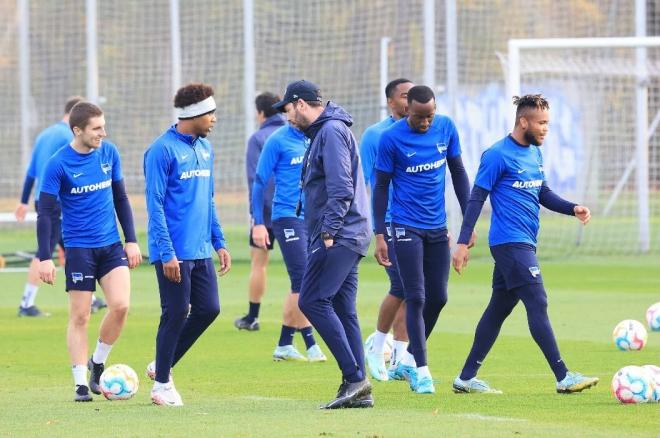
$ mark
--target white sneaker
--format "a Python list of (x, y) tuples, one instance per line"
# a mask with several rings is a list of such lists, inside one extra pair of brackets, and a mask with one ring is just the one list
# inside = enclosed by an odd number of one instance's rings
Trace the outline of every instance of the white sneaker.
[(175, 388), (171, 381), (166, 384), (160, 384), (159, 382), (155, 382), (153, 388), (151, 392), (151, 397), (152, 403), (156, 405), (169, 406), (183, 406), (183, 403), (181, 397)]
[[(156, 372), (155, 361), (152, 361), (147, 365), (146, 370), (146, 374), (149, 379), (153, 381), (155, 381)], [(171, 382), (173, 382), (172, 369), (170, 369), (169, 380)]]
[(307, 350), (307, 358), (309, 362), (323, 362), (327, 361), (327, 358), (321, 350), (318, 344), (314, 344), (308, 349)]

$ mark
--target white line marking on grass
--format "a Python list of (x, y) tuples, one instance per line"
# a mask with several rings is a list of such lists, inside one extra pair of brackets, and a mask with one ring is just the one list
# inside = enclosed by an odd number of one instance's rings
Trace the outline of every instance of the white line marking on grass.
[(4, 268), (0, 269), (0, 273), (19, 273), (28, 272), (29, 268), (25, 267), (17, 267), (13, 268)]
[(530, 420), (525, 419), (514, 418), (508, 417), (503, 417), (483, 415), (476, 413), (467, 413), (465, 414), (454, 414), (453, 416), (470, 419), (477, 420), (487, 421), (504, 422), (526, 422)]

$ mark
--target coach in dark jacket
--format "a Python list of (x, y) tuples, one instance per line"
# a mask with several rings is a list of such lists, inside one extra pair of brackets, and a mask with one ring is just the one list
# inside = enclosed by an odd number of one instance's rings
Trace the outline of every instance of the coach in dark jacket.
[(299, 307), (323, 338), (336, 359), (342, 372), (342, 381), (336, 398), (321, 407), (327, 409), (361, 407), (372, 407), (371, 386), (365, 375), (363, 344), (356, 309), (359, 260), (366, 255), (370, 241), (369, 204), (356, 141), (350, 129), (352, 118), (344, 109), (331, 102), (324, 107), (319, 88), (311, 82), (301, 80), (289, 84), (283, 99), (273, 106), (286, 113), (289, 123), (299, 128), (310, 138), (311, 143), (305, 155), (301, 180), (305, 203), (304, 208), (309, 240), (309, 255), (299, 297)]

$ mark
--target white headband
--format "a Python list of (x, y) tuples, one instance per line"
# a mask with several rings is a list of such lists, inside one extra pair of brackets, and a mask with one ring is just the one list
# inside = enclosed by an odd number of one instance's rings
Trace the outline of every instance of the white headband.
[(196, 117), (216, 110), (216, 104), (213, 96), (209, 96), (209, 97), (199, 102), (186, 106), (182, 108), (177, 108), (178, 112), (178, 119), (187, 119)]

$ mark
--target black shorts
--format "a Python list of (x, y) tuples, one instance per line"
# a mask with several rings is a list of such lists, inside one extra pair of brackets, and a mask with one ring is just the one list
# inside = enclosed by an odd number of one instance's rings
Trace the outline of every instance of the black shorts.
[(65, 255), (66, 262), (65, 266), (66, 284), (66, 291), (74, 290), (81, 291), (96, 291), (96, 281), (100, 279), (116, 267), (123, 266), (128, 267), (128, 260), (121, 243), (118, 242), (107, 246), (95, 248), (83, 248), (73, 247), (67, 248)]
[[(272, 228), (267, 226), (267, 230), (269, 238), (270, 244), (266, 246), (268, 250), (273, 250), (275, 241), (275, 236)], [(262, 249), (261, 248), (255, 245), (252, 236), (252, 229), (250, 229), (249, 236), (249, 244), (251, 247), (258, 248)]]

